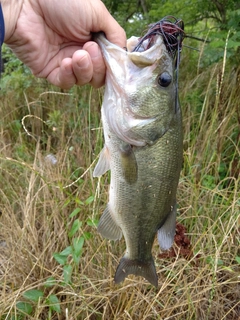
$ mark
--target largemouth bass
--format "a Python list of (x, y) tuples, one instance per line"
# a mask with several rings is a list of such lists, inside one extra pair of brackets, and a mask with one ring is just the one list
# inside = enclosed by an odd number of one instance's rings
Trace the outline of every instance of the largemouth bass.
[(117, 268), (114, 279), (115, 283), (121, 282), (130, 274), (143, 277), (157, 287), (158, 279), (152, 255), (152, 248), (156, 232), (160, 246), (164, 250), (169, 249), (172, 245), (175, 233), (176, 211), (176, 194), (182, 162), (182, 123), (180, 106), (178, 102), (175, 69), (176, 60), (164, 41), (163, 33), (158, 32), (141, 41), (135, 37), (130, 38), (127, 43), (127, 51), (109, 42), (103, 34), (98, 34), (95, 39), (101, 48), (107, 68), (105, 91), (101, 113), (104, 134), (105, 144), (93, 174), (96, 178), (111, 169), (111, 178), (108, 205), (100, 219), (98, 230), (103, 237), (114, 240), (120, 239), (123, 233), (126, 243), (126, 251)]

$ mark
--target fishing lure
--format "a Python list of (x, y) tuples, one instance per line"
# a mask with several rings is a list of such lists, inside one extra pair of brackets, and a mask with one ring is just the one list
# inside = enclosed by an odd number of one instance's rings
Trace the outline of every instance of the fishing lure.
[(140, 38), (138, 43), (132, 51), (138, 51), (146, 40), (148, 40), (148, 43), (146, 47), (146, 50), (151, 47), (154, 41), (154, 35), (162, 35), (164, 43), (168, 51), (173, 57), (176, 61), (175, 66), (177, 70), (180, 62), (180, 55), (182, 47), (182, 43), (185, 35), (184, 30), (184, 25), (183, 21), (172, 16), (167, 16), (162, 19), (156, 23), (149, 25), (150, 27), (144, 36)]
[(183, 21), (172, 16), (167, 16), (162, 19), (156, 23), (150, 25), (148, 30), (144, 36), (140, 38), (138, 43), (132, 51), (139, 51), (145, 44), (146, 39), (147, 43), (145, 49), (146, 50), (151, 47), (154, 43), (154, 39), (156, 35), (161, 35), (167, 50), (172, 56), (173, 60), (175, 60), (175, 64), (176, 94), (175, 96), (176, 100), (176, 108), (175, 113), (178, 109), (178, 79), (180, 59), (180, 55), (182, 48), (182, 43), (185, 35), (184, 30), (184, 25)]

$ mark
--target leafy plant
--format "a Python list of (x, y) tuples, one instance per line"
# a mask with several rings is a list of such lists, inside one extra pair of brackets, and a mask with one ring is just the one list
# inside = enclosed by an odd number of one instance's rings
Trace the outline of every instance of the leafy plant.
[[(85, 243), (85, 237), (84, 232), (82, 236), (77, 236), (78, 233), (81, 228), (83, 223), (78, 218), (73, 221), (73, 222), (68, 232), (68, 235), (70, 239), (71, 243), (71, 244), (59, 253), (54, 253), (53, 256), (54, 258), (59, 264), (63, 266), (63, 276), (64, 284), (70, 284), (71, 282), (71, 277), (73, 270), (74, 267), (78, 268), (83, 251), (84, 241)], [(81, 210), (80, 208), (75, 208), (69, 216), (70, 219), (75, 218), (77, 214), (78, 215)]]
[[(24, 292), (23, 295), (23, 299), (24, 297), (27, 301), (23, 302), (21, 301), (17, 302), (16, 306), (18, 311), (19, 311), (20, 316), (20, 318), (22, 314), (26, 315), (30, 315), (32, 314), (34, 309), (40, 301), (46, 305), (49, 309), (49, 320), (51, 317), (52, 312), (62, 313), (61, 312), (60, 302), (58, 298), (55, 294), (51, 294), (46, 297), (44, 297), (44, 290), (31, 289), (29, 290)], [(44, 286), (49, 287), (49, 282)]]
[(31, 315), (33, 311), (33, 309), (32, 304), (28, 302), (19, 301), (16, 303), (16, 307), (18, 311), (19, 315), (16, 319), (16, 320), (19, 319), (17, 320), (23, 319), (23, 317), (27, 315)]

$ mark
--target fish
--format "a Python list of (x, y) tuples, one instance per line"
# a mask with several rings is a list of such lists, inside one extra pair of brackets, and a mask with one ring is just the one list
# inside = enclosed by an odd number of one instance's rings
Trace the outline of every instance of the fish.
[[(183, 35), (179, 25), (168, 21), (160, 27), (160, 23), (151, 26), (145, 37), (132, 37), (127, 40), (127, 48), (122, 48), (108, 41), (103, 33), (95, 34), (95, 40), (100, 46), (107, 67), (103, 101), (101, 111), (101, 115), (104, 137), (104, 147), (100, 154), (98, 162), (93, 173), (93, 177), (100, 177), (110, 169), (111, 174), (109, 190), (109, 200), (106, 208), (101, 216), (97, 229), (103, 237), (112, 240), (120, 240), (123, 234), (126, 244), (126, 251), (119, 263), (114, 278), (116, 284), (120, 283), (130, 274), (143, 277), (154, 286), (158, 288), (158, 278), (152, 253), (152, 249), (156, 234), (161, 250), (168, 250), (172, 245), (174, 240), (177, 208), (176, 196), (183, 159), (183, 139), (181, 110), (178, 95), (176, 75), (178, 69), (180, 45), (174, 49), (172, 38), (174, 35), (178, 43), (178, 35)], [(174, 31), (168, 26), (168, 22), (175, 27)], [(162, 26), (166, 29), (163, 35)]]

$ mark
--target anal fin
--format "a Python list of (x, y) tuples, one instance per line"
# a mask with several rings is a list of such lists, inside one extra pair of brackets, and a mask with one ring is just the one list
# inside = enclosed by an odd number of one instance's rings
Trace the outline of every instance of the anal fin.
[(162, 226), (158, 231), (157, 238), (158, 236), (158, 241), (161, 249), (164, 250), (168, 250), (172, 245), (174, 240), (176, 224), (176, 211), (177, 213), (176, 207), (176, 203), (175, 203), (168, 215), (166, 220)]
[(104, 237), (111, 240), (117, 240), (121, 239), (122, 235), (122, 231), (121, 229), (116, 223), (113, 219), (108, 205), (107, 206), (102, 215), (99, 222), (98, 227), (97, 229), (100, 234)]
[(120, 261), (115, 274), (114, 281), (117, 284), (123, 281), (128, 275), (133, 274), (136, 276), (141, 276), (143, 277), (153, 285), (156, 287), (158, 286), (158, 278), (155, 267), (153, 259), (146, 261), (132, 260), (125, 257), (123, 257)]

